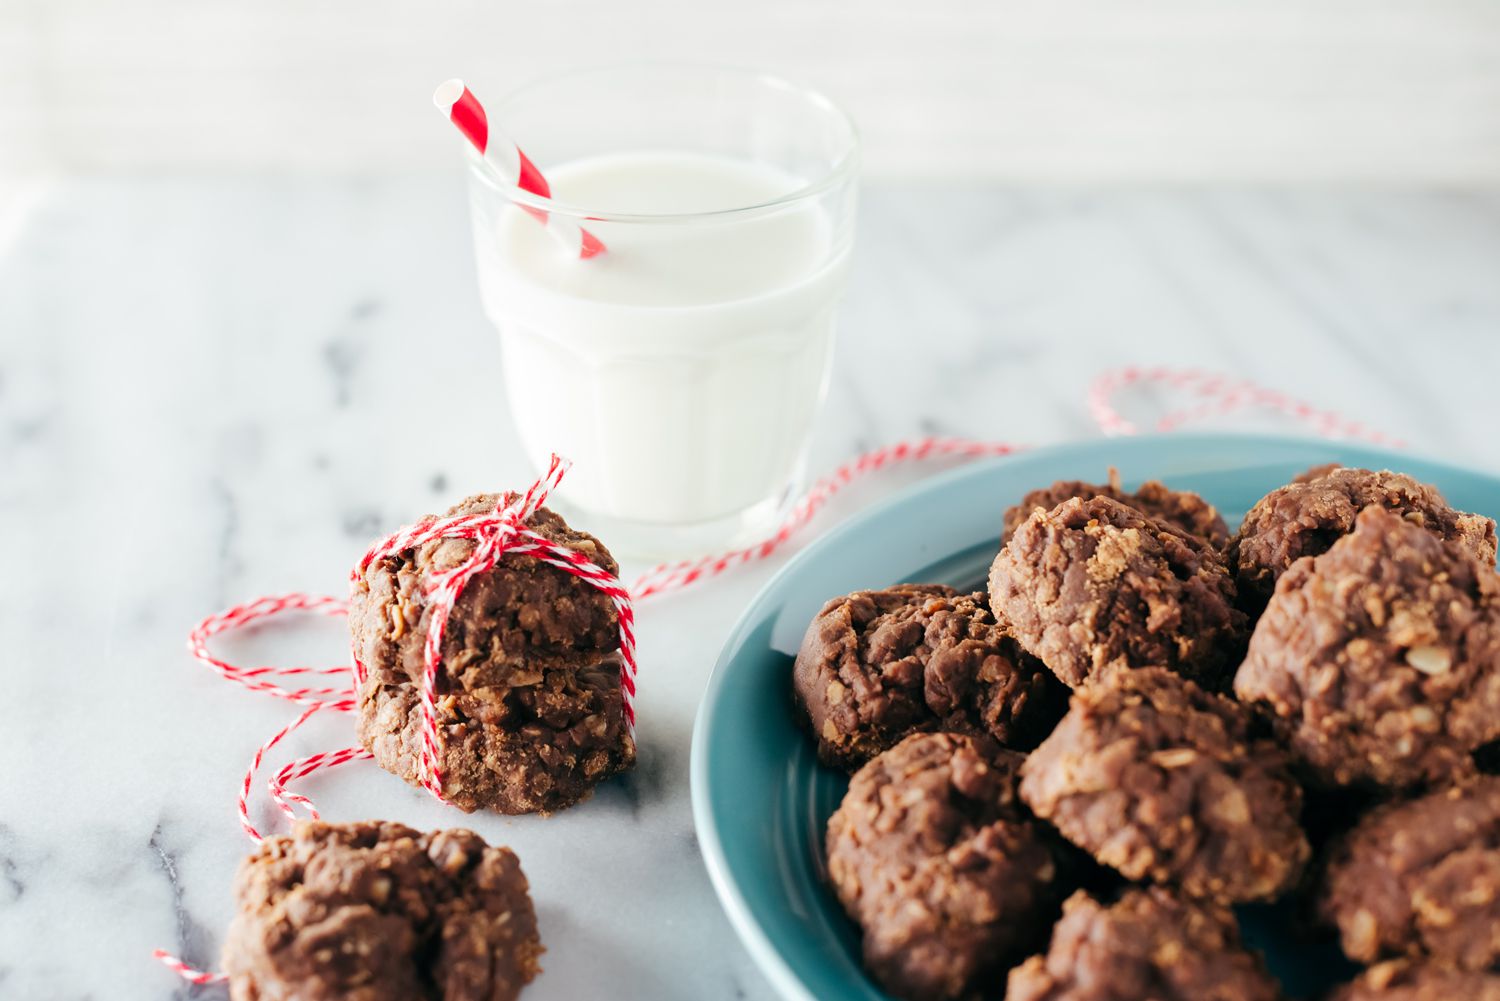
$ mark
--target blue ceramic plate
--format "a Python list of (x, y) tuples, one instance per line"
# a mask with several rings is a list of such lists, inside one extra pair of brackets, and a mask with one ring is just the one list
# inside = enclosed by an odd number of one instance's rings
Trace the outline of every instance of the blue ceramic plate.
[[(809, 620), (829, 597), (911, 580), (980, 587), (997, 548), (1003, 510), (1027, 491), (1060, 479), (1104, 480), (1108, 466), (1118, 466), (1127, 487), (1152, 478), (1205, 496), (1233, 526), (1258, 498), (1312, 465), (1328, 462), (1399, 470), (1437, 485), (1456, 508), (1500, 517), (1500, 478), (1406, 455), (1342, 443), (1230, 435), (1174, 435), (1097, 441), (1044, 449), (966, 466), (932, 478), (834, 528), (793, 559), (752, 602), (723, 648), (695, 723), (690, 778), (696, 827), (711, 878), (728, 915), (757, 964), (785, 998), (797, 1001), (880, 1001), (887, 998), (861, 971), (857, 934), (823, 881), (823, 828), (847, 786), (844, 776), (817, 765), (811, 741), (797, 727), (790, 694), (791, 663)], [(1334, 948), (1299, 946), (1276, 935), (1283, 923), (1274, 910), (1243, 909), (1240, 915), (1246, 938), (1267, 953), (1268, 963), (1292, 993), (1319, 992), (1349, 972)]]

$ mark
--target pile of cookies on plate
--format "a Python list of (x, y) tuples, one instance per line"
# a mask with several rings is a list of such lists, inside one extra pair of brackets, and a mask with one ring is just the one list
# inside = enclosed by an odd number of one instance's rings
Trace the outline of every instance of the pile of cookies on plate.
[(862, 933), (865, 968), (891, 994), (914, 1001), (990, 997), (1018, 1001), (1267, 1001), (1286, 996), (1258, 954), (1243, 945), (1232, 904), (1293, 900), (1307, 919), (1296, 935), (1331, 934), (1365, 971), (1331, 995), (1338, 1001), (1500, 999), (1500, 831), (1500, 778), (1485, 775), (1490, 744), (1500, 741), (1500, 593), (1494, 521), (1453, 510), (1435, 488), (1390, 472), (1320, 466), (1262, 498), (1234, 534), (1204, 499), (1154, 482), (1127, 493), (1112, 471), (1109, 484), (1064, 482), (1031, 493), (1004, 514), (1002, 543), (983, 593), (917, 583), (834, 598), (812, 621), (794, 666), (794, 688), (823, 764), (853, 772), (845, 799), (827, 824), (827, 877)]

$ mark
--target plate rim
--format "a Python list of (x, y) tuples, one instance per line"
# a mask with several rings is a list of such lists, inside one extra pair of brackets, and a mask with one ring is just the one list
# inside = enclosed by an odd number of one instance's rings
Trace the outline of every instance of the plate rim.
[(692, 817), (700, 852), (722, 910), (753, 961), (772, 986), (786, 1001), (819, 1001), (772, 942), (730, 873), (720, 831), (712, 814), (705, 761), (709, 734), (730, 659), (743, 645), (744, 636), (761, 618), (785, 579), (795, 575), (841, 539), (892, 508), (909, 504), (922, 496), (947, 489), (954, 483), (983, 476), (990, 470), (1040, 455), (1065, 457), (1072, 453), (1089, 452), (1112, 443), (1126, 452), (1170, 442), (1177, 447), (1208, 446), (1230, 440), (1242, 445), (1260, 444), (1270, 448), (1322, 445), (1389, 465), (1404, 458), (1461, 475), (1500, 479), (1500, 474), (1410, 452), (1342, 439), (1227, 431), (1148, 434), (1088, 439), (1022, 448), (1010, 454), (974, 460), (924, 478), (871, 503), (814, 537), (757, 590), (741, 611), (722, 644), (696, 709), (690, 743), (689, 782)]

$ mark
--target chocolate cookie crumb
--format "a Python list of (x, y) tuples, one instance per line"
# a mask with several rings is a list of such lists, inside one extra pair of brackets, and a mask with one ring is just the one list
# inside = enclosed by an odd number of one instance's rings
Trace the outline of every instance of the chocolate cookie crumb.
[(1078, 686), (1108, 665), (1163, 666), (1218, 688), (1241, 647), (1245, 618), (1234, 606), (1234, 586), (1221, 553), (1202, 540), (1106, 497), (1067, 500), (1049, 511), (1034, 511), (998, 554), (988, 581), (994, 614), (1026, 651), (1038, 657), (1068, 686)]
[(1283, 995), (1257, 956), (1243, 948), (1233, 915), (1226, 908), (1183, 900), (1159, 888), (1126, 890), (1118, 902), (1107, 907), (1080, 891), (1066, 900), (1063, 916), (1054, 929), (1047, 953), (1032, 957), (1011, 972), (1005, 1001), (1278, 1001)]
[(1353, 982), (1335, 991), (1327, 1001), (1500, 1001), (1500, 973), (1462, 971), (1431, 963), (1415, 964), (1402, 961), (1390, 961), (1371, 968)]
[(1325, 553), (1336, 540), (1352, 531), (1359, 511), (1371, 506), (1382, 508), (1445, 539), (1460, 543), (1488, 567), (1496, 564), (1496, 523), (1487, 517), (1459, 512), (1450, 507), (1437, 489), (1403, 474), (1362, 469), (1314, 467), (1292, 483), (1271, 492), (1251, 507), (1229, 548), (1229, 559), (1244, 605), (1255, 612), (1266, 604), (1279, 577), (1299, 558)]
[[(484, 808), (511, 814), (556, 811), (584, 799), (599, 782), (633, 765), (636, 747), (624, 717), (620, 672), (618, 617), (612, 601), (602, 592), (566, 572), (527, 555), (507, 554), (491, 569), (470, 579), (446, 624), (435, 698), (444, 798), (467, 811)], [(354, 649), (368, 673), (359, 691), (358, 735), (380, 766), (413, 784), (420, 784), (420, 699), (424, 645), (432, 609), (426, 598), (429, 581), (471, 556), (475, 543), (464, 539), (443, 539), (405, 551), (368, 566), (351, 602), (350, 618)], [(596, 538), (569, 528), (559, 516), (542, 507), (528, 524), (533, 531), (586, 555), (611, 574), (619, 571), (614, 559)], [(472, 496), (448, 511), (449, 516), (491, 511), (502, 499), (498, 494)]]
[(1108, 484), (1096, 484), (1080, 481), (1061, 481), (1026, 494), (1022, 501), (1005, 512), (1002, 545), (1036, 509), (1050, 510), (1067, 499), (1077, 498), (1086, 500), (1095, 496), (1109, 497), (1148, 516), (1171, 524), (1219, 549), (1226, 547), (1231, 537), (1227, 525), (1214, 506), (1195, 493), (1170, 489), (1158, 480), (1146, 481), (1135, 493), (1122, 489), (1118, 470), (1110, 467)]
[(1271, 715), (1278, 734), (1318, 784), (1402, 788), (1472, 770), (1471, 753), (1500, 736), (1500, 578), (1457, 543), (1445, 542), (1408, 519), (1371, 506), (1358, 514), (1353, 530), (1320, 556), (1299, 560), (1284, 574), (1252, 637), (1247, 658), (1236, 675), (1235, 690), (1241, 699), (1261, 704)]
[(941, 730), (988, 734), (1007, 746), (1033, 748), (1065, 710), (1066, 692), (1054, 677), (999, 630), (982, 594), (966, 595), (942, 585), (905, 584), (882, 590), (862, 591), (829, 601), (810, 624), (794, 666), (794, 692), (807, 713), (822, 762), (852, 770), (912, 732)]
[(1483, 970), (1500, 961), (1500, 777), (1483, 777), (1473, 782), (1374, 810), (1332, 848), (1319, 904), (1320, 913), (1338, 928), (1345, 953), (1352, 959), (1367, 963), (1389, 956), (1428, 956), (1466, 969)]
[(300, 822), (290, 837), (269, 837), (242, 863), (234, 884), (238, 913), (227, 933), (222, 960), (234, 1001), (512, 1001), (537, 974), (541, 947), (527, 881), (513, 851), (489, 846), (472, 831), (449, 830), (423, 834), (399, 824), (371, 821), (348, 824)]
[(1272, 899), (1297, 882), (1311, 851), (1298, 821), (1302, 792), (1290, 775), (1285, 755), (1269, 741), (1251, 739), (1249, 716), (1239, 705), (1163, 669), (1112, 670), (1104, 678), (1075, 690), (1068, 715), (1024, 764), (1021, 796), (1036, 814), (1052, 823), (1068, 840), (1131, 879), (1171, 885), (1190, 895), (1227, 903)]
[(1056, 866), (1042, 831), (1025, 815), (1014, 790), (1021, 757), (986, 738), (951, 734), (916, 734), (873, 759), (854, 775), (842, 804), (829, 821), (826, 845), (829, 877), (845, 910), (862, 926), (865, 967), (888, 991), (912, 1001), (967, 998), (998, 991), (1008, 967), (1041, 942), (1056, 906)]

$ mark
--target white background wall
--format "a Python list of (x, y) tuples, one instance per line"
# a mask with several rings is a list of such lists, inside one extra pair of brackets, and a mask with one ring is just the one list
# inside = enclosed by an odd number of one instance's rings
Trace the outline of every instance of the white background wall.
[(463, 74), (483, 93), (495, 93), (556, 66), (631, 56), (693, 56), (768, 67), (821, 86), (848, 105), (866, 132), (868, 174), (1065, 180), (1307, 180), (1487, 184), (1500, 180), (1500, 0), (734, 0), (490, 0), (0, 0), (0, 175), (71, 169), (190, 167), (387, 171), (453, 164), (457, 151), (427, 102), (435, 81)]

